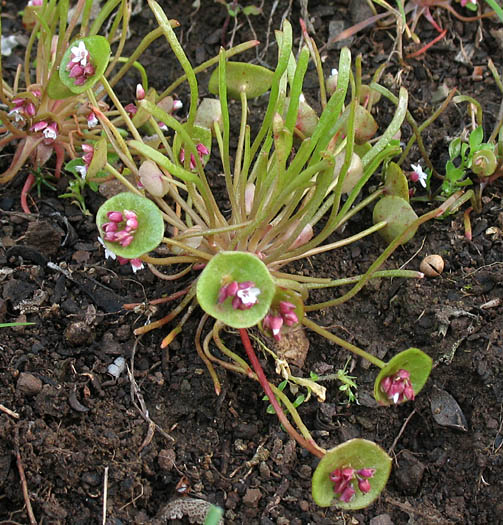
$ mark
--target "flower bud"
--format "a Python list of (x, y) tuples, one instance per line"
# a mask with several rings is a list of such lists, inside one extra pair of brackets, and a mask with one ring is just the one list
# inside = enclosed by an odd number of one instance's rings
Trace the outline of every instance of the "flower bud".
[(146, 160), (140, 165), (139, 172), (140, 181), (144, 188), (154, 197), (163, 197), (169, 190), (169, 181), (164, 176), (162, 172), (157, 165), (157, 164), (150, 160)]

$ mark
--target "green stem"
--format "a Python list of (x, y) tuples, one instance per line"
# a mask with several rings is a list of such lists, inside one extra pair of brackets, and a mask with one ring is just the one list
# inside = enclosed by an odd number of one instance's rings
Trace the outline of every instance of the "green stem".
[(383, 368), (387, 364), (371, 354), (336, 336), (324, 328), (318, 325), (304, 316), (302, 323), (303, 325), (327, 339), (332, 341), (353, 353), (367, 360), (379, 368)]

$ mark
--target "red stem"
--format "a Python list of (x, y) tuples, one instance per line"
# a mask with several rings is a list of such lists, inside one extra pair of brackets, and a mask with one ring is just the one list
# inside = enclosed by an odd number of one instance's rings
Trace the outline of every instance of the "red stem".
[(276, 413), (278, 418), (290, 436), (294, 439), (303, 447), (316, 456), (321, 458), (325, 455), (323, 452), (315, 447), (313, 442), (307, 440), (296, 431), (288, 420), (272, 390), (252, 346), (246, 329), (240, 328), (239, 332), (249, 360), (265, 393), (268, 397), (270, 402)]
[(425, 52), (432, 46), (440, 40), (445, 37), (447, 31), (445, 28), (437, 37), (417, 51), (406, 56), (406, 58), (413, 58), (418, 56), (424, 53)]
[(29, 192), (35, 181), (35, 176), (31, 173), (29, 173), (22, 188), (20, 200), (21, 200), (21, 205), (23, 212), (27, 214), (32, 214), (28, 206), (27, 201), (28, 192)]

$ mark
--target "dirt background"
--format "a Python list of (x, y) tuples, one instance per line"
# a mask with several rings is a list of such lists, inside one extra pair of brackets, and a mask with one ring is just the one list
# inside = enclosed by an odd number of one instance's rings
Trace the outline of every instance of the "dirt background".
[[(355, 359), (351, 364), (358, 379), (359, 405), (347, 405), (337, 383), (327, 383), (327, 403), (310, 402), (300, 406), (300, 413), (322, 447), (330, 447), (355, 436), (377, 441), (395, 460), (387, 488), (372, 507), (352, 513), (317, 508), (310, 496), (310, 477), (318, 461), (293, 443), (267, 410), (258, 385), (218, 369), (224, 390), (218, 399), (193, 344), (196, 319), (164, 352), (159, 345), (168, 329), (156, 330), (136, 342), (131, 330), (167, 313), (167, 306), (125, 312), (120, 305), (161, 297), (184, 287), (186, 282), (161, 281), (147, 271), (137, 274), (104, 260), (92, 216), (83, 216), (77, 207), (46, 189), (30, 203), (36, 212), (28, 217), (19, 211), (19, 193), (25, 175), (0, 190), (0, 322), (27, 320), (37, 325), (0, 331), (0, 403), (19, 417), (0, 411), (0, 524), (29, 523), (16, 460), (22, 464), (37, 524), (102, 524), (104, 491), (107, 487), (107, 525), (199, 522), (210, 501), (224, 507), (227, 524), (502, 524), (503, 362), (503, 197), (501, 180), (487, 189), (483, 213), (472, 217), (473, 242), (465, 241), (461, 213), (423, 226), (413, 240), (386, 262), (386, 268), (417, 268), (424, 255), (438, 253), (445, 259), (445, 271), (438, 279), (377, 281), (366, 287), (356, 298), (338, 308), (313, 315), (313, 319), (340, 336), (385, 359), (409, 347), (419, 347), (435, 359), (433, 374), (416, 401), (393, 408), (376, 408), (371, 395), (376, 371)], [(411, 113), (420, 122), (433, 112), (432, 95), (443, 85), (476, 97), (486, 110), (485, 129), (492, 130), (501, 97), (486, 66), (490, 56), (501, 70), (501, 25), (495, 20), (461, 23), (444, 11), (436, 10), (436, 19), (448, 30), (447, 37), (419, 58), (400, 63), (395, 54), (389, 61), (384, 80), (396, 92), (400, 83), (409, 89)], [(193, 65), (214, 56), (233, 36), (233, 19), (224, 34), (227, 13), (223, 5), (204, 0), (197, 13), (190, 2), (160, 2), (169, 17), (180, 20), (179, 36)], [(258, 51), (260, 61), (275, 65), (274, 31), (288, 15), (298, 40), (301, 7), (297, 1), (264, 2), (262, 16), (238, 18), (234, 43), (257, 37), (264, 44)], [(337, 278), (364, 272), (384, 247), (375, 236), (331, 254), (316, 257), (294, 267), (300, 273)], [(459, 135), (470, 122), (464, 107), (452, 105), (425, 134), (425, 144), (440, 172), (445, 164), (449, 137)], [(328, 42), (330, 22), (356, 20), (363, 2), (309, 2), (308, 11), (320, 49)], [(395, 31), (370, 29), (352, 39), (352, 54), (363, 54), (363, 70), (367, 77), (390, 55)], [(302, 373), (328, 373), (344, 366), (348, 355), (338, 347), (309, 332), (310, 350)], [(143, 57), (152, 85), (162, 90), (180, 71), (165, 42), (158, 40)], [(146, 5), (132, 20), (131, 48), (156, 23)], [(120, 355), (131, 365), (134, 352), (134, 389), (125, 372), (116, 381), (106, 369)], [(22, 32), (13, 2), (6, 2), (1, 16), (5, 34)], [(306, 76), (306, 98), (318, 105), (314, 68)], [(121, 99), (131, 101), (137, 79), (132, 75), (121, 84)], [(383, 102), (375, 111), (382, 130), (391, 117), (393, 108)], [(436, 37), (436, 31), (422, 18), (417, 31), (424, 43)], [(325, 72), (338, 64), (338, 50), (323, 48)], [(370, 223), (369, 213), (361, 214), (347, 226), (344, 236)], [(15, 54), (3, 61), (6, 72), (14, 72), (21, 55)], [(103, 198), (90, 192), (87, 203), (94, 212)], [(251, 114), (260, 116), (267, 99), (254, 101)], [(474, 66), (483, 66), (483, 79), (472, 79)], [(236, 336), (228, 335), (228, 343), (240, 351)], [(262, 361), (270, 378), (274, 377), (273, 365)], [(419, 47), (405, 40), (407, 54)], [(3, 151), (0, 162), (8, 163), (11, 152)], [(457, 62), (461, 48), (471, 57)], [(454, 399), (458, 406), (440, 418)], [(200, 76), (203, 96), (208, 75)], [(422, 212), (433, 207), (429, 203), (417, 206)], [(409, 162), (420, 159), (414, 148)], [(242, 58), (256, 60), (255, 50)]]

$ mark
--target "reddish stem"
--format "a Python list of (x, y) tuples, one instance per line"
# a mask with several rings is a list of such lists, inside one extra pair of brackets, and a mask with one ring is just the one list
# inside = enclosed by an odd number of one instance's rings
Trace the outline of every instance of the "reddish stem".
[(418, 56), (424, 53), (425, 52), (436, 43), (440, 40), (445, 37), (447, 31), (445, 28), (437, 37), (417, 51), (413, 53), (406, 56), (406, 58), (413, 58)]
[(316, 456), (320, 458), (324, 456), (323, 452), (315, 447), (313, 442), (307, 440), (296, 431), (288, 420), (272, 390), (252, 346), (246, 329), (240, 328), (239, 332), (249, 360), (265, 393), (268, 397), (270, 402), (274, 409), (281, 423), (290, 436), (294, 439), (303, 447)]
[(20, 198), (21, 202), (21, 206), (23, 210), (23, 212), (27, 214), (31, 214), (31, 210), (29, 208), (27, 201), (27, 196), (35, 181), (35, 177), (34, 177), (33, 173), (29, 173), (26, 179), (22, 189)]
[(469, 207), (469, 208), (465, 210), (463, 218), (464, 225), (465, 231), (465, 237), (466, 239), (471, 241), (472, 239), (472, 230), (470, 216), (471, 211), (472, 213), (473, 207)]

